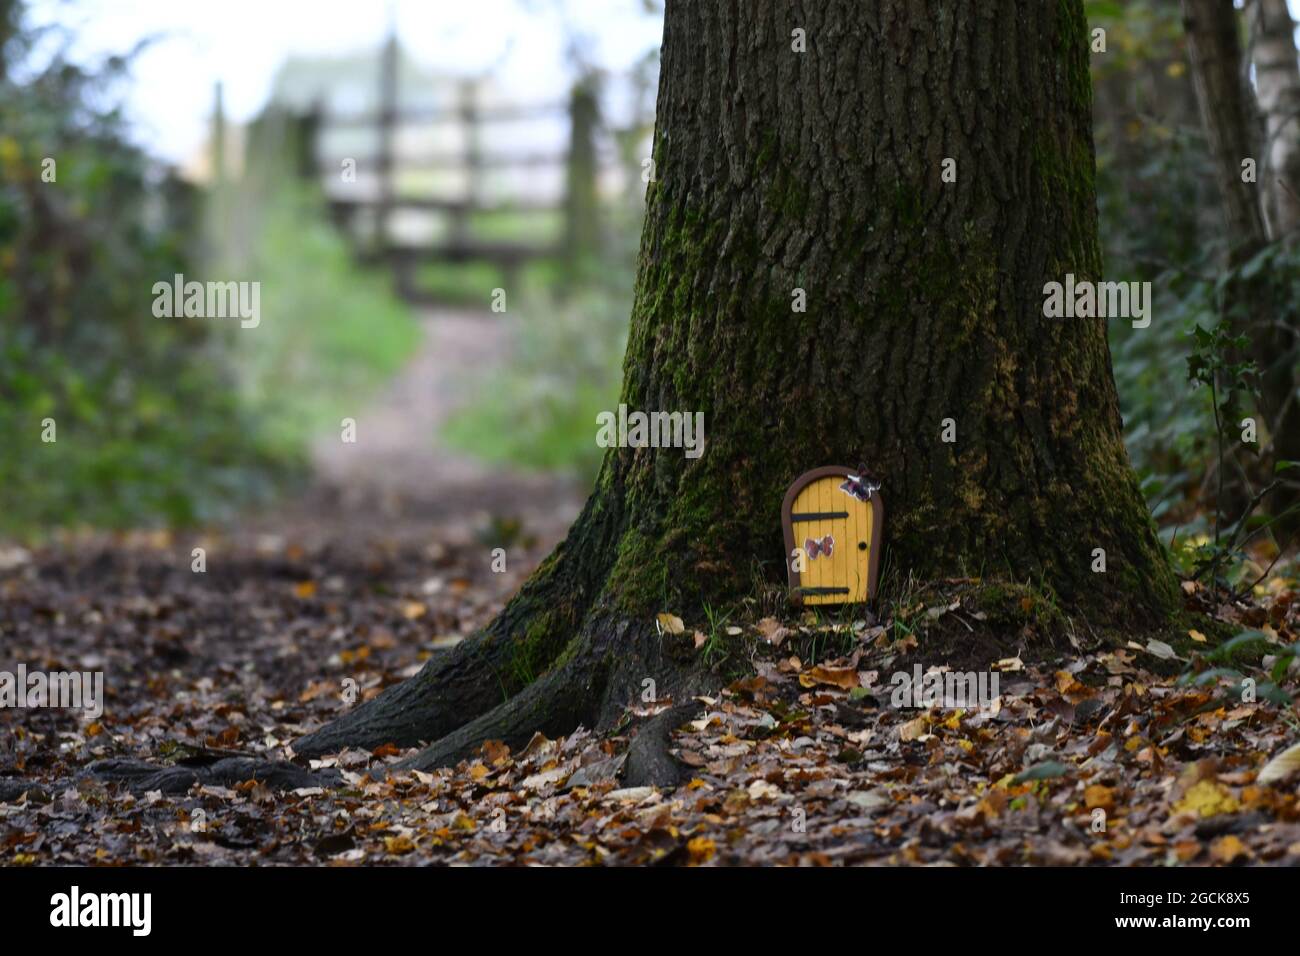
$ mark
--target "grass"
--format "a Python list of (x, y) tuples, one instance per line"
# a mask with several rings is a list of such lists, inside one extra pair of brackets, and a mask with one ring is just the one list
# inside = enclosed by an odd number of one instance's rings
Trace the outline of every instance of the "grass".
[(322, 218), (313, 194), (293, 183), (267, 198), (247, 270), (262, 283), (262, 323), (256, 328), (233, 333), (244, 395), (263, 417), (272, 440), (289, 447), (302, 447), (321, 432), (338, 429), (341, 418), (358, 416), (365, 401), (397, 371), (418, 346), (420, 331), (410, 310), (392, 291), (390, 278), (382, 272), (363, 273), (354, 266), (344, 239)]
[(493, 262), (482, 260), (459, 263), (430, 261), (420, 266), (416, 273), (416, 284), (419, 291), (442, 303), (487, 309), (491, 307), (493, 289), (502, 288), (507, 290), (507, 308), (522, 289), (553, 288), (562, 280), (563, 265), (554, 258), (540, 258), (523, 265), (515, 282), (509, 279), (505, 270)]
[(629, 302), (605, 290), (589, 289), (562, 302), (550, 295), (541, 284), (525, 284), (520, 296), (509, 299), (504, 321), (509, 322), (512, 348), (504, 363), (472, 387), (472, 398), (444, 426), (442, 438), (448, 445), (486, 460), (525, 470), (559, 470), (593, 476), (604, 450), (597, 445), (596, 414), (615, 406), (621, 382), (620, 364), (626, 340)]

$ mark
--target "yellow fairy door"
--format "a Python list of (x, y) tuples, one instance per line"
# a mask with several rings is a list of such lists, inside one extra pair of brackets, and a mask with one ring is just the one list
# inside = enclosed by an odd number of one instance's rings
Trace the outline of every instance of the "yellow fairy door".
[(874, 596), (877, 580), (883, 506), (877, 486), (859, 472), (838, 465), (805, 472), (790, 488), (782, 508), (790, 583), (798, 599), (807, 604), (830, 604), (863, 602)]

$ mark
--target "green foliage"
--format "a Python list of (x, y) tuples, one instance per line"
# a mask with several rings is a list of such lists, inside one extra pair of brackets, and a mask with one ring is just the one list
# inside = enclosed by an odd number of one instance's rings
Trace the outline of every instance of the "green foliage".
[(210, 251), (203, 270), (208, 274), (260, 281), (262, 321), (256, 329), (233, 331), (230, 345), (238, 368), (241, 397), (260, 417), (265, 431), (278, 448), (300, 455), (313, 437), (338, 428), (342, 417), (357, 416), (371, 396), (415, 350), (420, 333), (409, 308), (396, 297), (386, 271), (361, 272), (354, 264), (347, 240), (327, 221), (323, 200), (315, 186), (295, 174), (285, 157), (293, 155), (294, 124), (282, 116), (267, 116), (254, 132), (244, 178), (216, 190), (206, 211)]
[(594, 474), (604, 450), (596, 446), (596, 414), (616, 407), (621, 380), (620, 364), (626, 345), (631, 283), (629, 279), (623, 292), (612, 286), (588, 286), (561, 300), (537, 285), (527, 286), (517, 301), (511, 301), (503, 320), (509, 323), (511, 350), (505, 365), (475, 387), (469, 401), (444, 425), (444, 437), (449, 444), (489, 460), (507, 463), (516, 468), (573, 470), (589, 475)]
[[(178, 525), (218, 518), (235, 506), (264, 498), (295, 463), (292, 457), (275, 453), (235, 395), (232, 368), (207, 320), (156, 318), (152, 312), (152, 284), (186, 269), (194, 198), (186, 186), (160, 174), (124, 138), (117, 115), (99, 106), (124, 65), (115, 61), (102, 73), (90, 73), (56, 58), (46, 69), (21, 82), (0, 76), (0, 431), (1, 533), (28, 534), (39, 528), (77, 524), (122, 527), (161, 522)], [(54, 419), (55, 442), (42, 441), (44, 419)], [(21, 35), (6, 47), (7, 56), (21, 47)]]
[[(1229, 681), (1220, 695), (1206, 708), (1237, 705), (1245, 699), (1246, 680), (1252, 680), (1256, 699), (1273, 703), (1287, 710), (1291, 709), (1294, 703), (1290, 694), (1280, 685), (1300, 651), (1300, 642), (1280, 646), (1273, 643), (1269, 636), (1258, 630), (1247, 630), (1218, 645), (1203, 656), (1194, 658), (1178, 680), (1178, 686), (1216, 687), (1223, 681)], [(1252, 670), (1259, 676), (1248, 677)]]

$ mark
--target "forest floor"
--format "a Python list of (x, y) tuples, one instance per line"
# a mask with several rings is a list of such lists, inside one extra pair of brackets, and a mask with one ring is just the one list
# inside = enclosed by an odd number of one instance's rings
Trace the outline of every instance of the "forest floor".
[[(104, 671), (106, 698), (101, 716), (51, 709), (0, 709), (0, 864), (739, 864), (1300, 864), (1300, 756), (1264, 765), (1300, 740), (1295, 709), (1231, 690), (1227, 673), (1183, 686), (1176, 675), (1220, 664), (1200, 630), (1176, 647), (1155, 641), (988, 661), (998, 691), (980, 707), (898, 706), (893, 677), (924, 658), (928, 635), (945, 626), (973, 631), (983, 613), (962, 603), (960, 587), (941, 602), (901, 608), (891, 620), (782, 615), (741, 608), (727, 622), (681, 621), (666, 609), (659, 622), (667, 640), (684, 642), (719, 672), (739, 675), (672, 735), (684, 782), (674, 790), (623, 786), (618, 777), (628, 739), (580, 731), (556, 741), (537, 737), (518, 753), (491, 743), (473, 760), (433, 773), (387, 771), (405, 753), (389, 746), (303, 762), (300, 781), (212, 780), (204, 773), (224, 759), (294, 760), (288, 744), (341, 712), (349, 679), (359, 699), (373, 697), (487, 622), (565, 530), (584, 493), (571, 482), (490, 468), (433, 450), (428, 440), (457, 395), (450, 369), (484, 361), (496, 344), (473, 316), (444, 316), (429, 323), (426, 347), (374, 409), (359, 418), (359, 445), (320, 447), (318, 482), (297, 501), (225, 534), (70, 535), (30, 551), (0, 546), (0, 669)], [(1283, 651), (1300, 633), (1300, 607), (1284, 580), (1274, 577), (1249, 599), (1224, 602), (1187, 583), (1187, 605), (1256, 641), (1252, 664), (1236, 666), (1294, 698), (1298, 677)], [(87, 772), (98, 761), (143, 761), (164, 772), (130, 786)], [(206, 548), (206, 572), (191, 571), (194, 547)], [(490, 570), (495, 547), (506, 548), (507, 571)], [(630, 723), (675, 702), (647, 701)], [(1008, 636), (1012, 646), (1033, 643), (1029, 629)]]

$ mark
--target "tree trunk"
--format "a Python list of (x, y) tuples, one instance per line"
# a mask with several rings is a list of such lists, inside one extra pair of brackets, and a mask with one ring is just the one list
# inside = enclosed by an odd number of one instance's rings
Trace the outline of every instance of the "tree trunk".
[(1266, 171), (1263, 178), (1270, 238), (1294, 242), (1300, 239), (1300, 68), (1295, 41), (1296, 27), (1285, 0), (1255, 0), (1248, 6), (1252, 56), (1255, 66), (1257, 96), (1265, 124), (1265, 149), (1261, 161)]
[[(792, 479), (813, 466), (864, 461), (881, 481), (887, 506), (885, 575), (1027, 579), (1054, 593), (1062, 608), (1097, 626), (1161, 622), (1176, 602), (1176, 589), (1126, 457), (1103, 319), (1045, 319), (1043, 288), (1047, 281), (1100, 279), (1086, 22), (1080, 1), (923, 4), (910, 0), (792, 5), (771, 0), (711, 4), (668, 0), (654, 154), (621, 399), (631, 410), (704, 412), (708, 445), (697, 459), (679, 449), (623, 448), (607, 452), (592, 496), (565, 541), (488, 630), (415, 678), (296, 745), (299, 753), (318, 753), (341, 745), (438, 740), (415, 765), (446, 763), (491, 736), (521, 743), (531, 732), (617, 718), (651, 678), (680, 704), (700, 680), (652, 626), (657, 610), (690, 616), (753, 593), (756, 581), (784, 580), (780, 503)], [(944, 157), (957, 159), (957, 183), (941, 181)], [(1092, 571), (1098, 547), (1106, 552), (1106, 573)], [(956, 442), (941, 441), (947, 418), (956, 424)], [(794, 51), (796, 27), (805, 31), (806, 52)], [(512, 699), (488, 711), (492, 691)], [(792, 309), (802, 288), (807, 312)]]
[[(1271, 239), (1256, 184), (1243, 179), (1242, 161), (1247, 158), (1262, 159), (1247, 87), (1236, 11), (1231, 0), (1183, 0), (1185, 26), (1204, 125), (1218, 172), (1219, 185), (1224, 204), (1230, 250), (1228, 268), (1235, 269), (1259, 253)], [(1296, 400), (1296, 330), (1277, 319), (1278, 298), (1290, 295), (1289, 277), (1264, 274), (1249, 282), (1237, 280), (1226, 285), (1223, 315), (1250, 338), (1250, 355), (1259, 370), (1258, 407), (1271, 437), (1273, 460), (1300, 460), (1300, 404)], [(1283, 481), (1271, 497), (1270, 505), (1274, 516), (1282, 516), (1295, 505), (1300, 489)], [(1278, 525), (1285, 530), (1295, 529), (1296, 519), (1289, 518)]]

